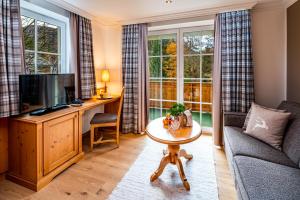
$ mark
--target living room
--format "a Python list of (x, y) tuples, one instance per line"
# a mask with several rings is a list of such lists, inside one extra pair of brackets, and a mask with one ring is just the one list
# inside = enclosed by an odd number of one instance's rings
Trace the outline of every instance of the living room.
[(0, 199), (189, 199), (300, 199), (300, 140), (299, 117), (300, 110), (299, 75), (300, 42), (299, 38), (300, 3), (296, 0), (184, 0), (125, 0), (89, 0), (5, 0), (1, 3), (0, 31)]

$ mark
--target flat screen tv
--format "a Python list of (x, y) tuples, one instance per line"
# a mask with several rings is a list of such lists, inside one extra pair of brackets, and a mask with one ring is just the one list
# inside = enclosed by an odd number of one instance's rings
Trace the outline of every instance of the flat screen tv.
[(19, 75), (20, 97), (20, 113), (29, 113), (33, 115), (42, 115), (59, 109), (66, 108), (75, 98), (75, 80), (74, 74), (40, 74), (36, 75)]

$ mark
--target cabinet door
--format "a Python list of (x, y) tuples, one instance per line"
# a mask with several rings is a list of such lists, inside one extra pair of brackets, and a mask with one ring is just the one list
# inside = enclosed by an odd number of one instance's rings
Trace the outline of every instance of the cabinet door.
[(50, 172), (59, 166), (73, 157), (78, 154), (78, 114), (77, 112), (58, 118), (54, 119), (44, 123), (43, 129), (44, 153), (44, 176)]

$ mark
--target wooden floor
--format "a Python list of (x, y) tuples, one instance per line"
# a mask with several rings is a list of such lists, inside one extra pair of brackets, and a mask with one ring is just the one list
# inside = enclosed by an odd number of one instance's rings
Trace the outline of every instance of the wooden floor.
[[(6, 180), (0, 174), (0, 200), (27, 199), (57, 200), (72, 199), (106, 199), (125, 174), (135, 160), (146, 144), (148, 140), (147, 136), (135, 135), (130, 134), (121, 136), (121, 147), (116, 149), (114, 144), (103, 145), (96, 147), (92, 153), (88, 152), (87, 146), (89, 138), (84, 139), (84, 147), (86, 152), (84, 159), (75, 165), (72, 166), (54, 179), (50, 184), (40, 191), (36, 193), (30, 190)], [(220, 200), (235, 200), (236, 198), (235, 190), (233, 185), (233, 181), (230, 175), (224, 152), (215, 148), (214, 149), (214, 153), (216, 168), (216, 173)], [(208, 135), (204, 135), (199, 138), (205, 137), (212, 137)]]

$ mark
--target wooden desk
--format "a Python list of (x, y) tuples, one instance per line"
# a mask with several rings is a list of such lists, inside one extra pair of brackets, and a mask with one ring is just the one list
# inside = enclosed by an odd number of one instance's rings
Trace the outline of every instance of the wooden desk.
[(83, 157), (84, 153), (82, 150), (82, 117), (85, 112), (101, 105), (112, 105), (107, 110), (113, 110), (114, 104), (119, 98), (118, 96), (111, 99), (103, 100), (92, 99), (84, 102), (81, 107), (72, 107), (61, 110), (41, 116), (31, 116), (28, 114), (12, 118), (9, 119), (9, 169), (6, 177), (10, 180), (33, 190), (38, 191), (49, 183), (54, 177), (73, 164), (79, 161)]

